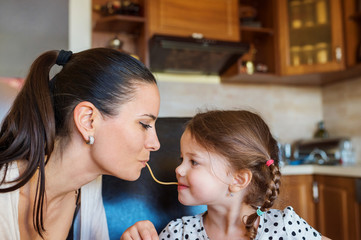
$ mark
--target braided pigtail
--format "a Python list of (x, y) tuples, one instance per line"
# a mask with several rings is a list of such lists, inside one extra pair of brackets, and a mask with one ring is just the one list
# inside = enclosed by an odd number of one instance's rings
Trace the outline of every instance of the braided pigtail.
[(259, 207), (255, 207), (256, 212), (248, 216), (245, 222), (246, 228), (248, 230), (250, 239), (254, 239), (256, 237), (257, 233), (257, 229), (255, 225), (255, 221), (272, 207), (279, 194), (280, 190), (279, 191), (280, 187), (281, 181), (280, 183), (281, 174), (279, 170), (278, 164), (276, 165), (274, 164), (274, 160), (271, 159), (267, 161), (267, 163), (261, 168), (265, 168), (263, 170), (268, 172), (270, 176), (270, 181), (269, 181), (267, 189), (265, 193), (265, 196), (263, 204)]

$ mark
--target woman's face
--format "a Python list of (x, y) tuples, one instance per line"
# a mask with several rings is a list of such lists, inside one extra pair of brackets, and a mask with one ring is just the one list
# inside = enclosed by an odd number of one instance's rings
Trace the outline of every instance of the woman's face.
[(95, 163), (101, 170), (101, 173), (115, 176), (124, 180), (133, 181), (139, 178), (142, 169), (149, 160), (150, 152), (159, 150), (160, 144), (157, 137), (155, 126), (155, 122), (159, 112), (160, 98), (158, 89), (156, 84), (139, 83), (134, 98), (130, 101), (120, 106), (118, 116), (102, 119), (98, 130), (94, 133), (95, 142), (93, 146), (92, 152)]
[(230, 174), (226, 165), (226, 160), (218, 154), (208, 151), (203, 147), (197, 143), (188, 130), (186, 130), (181, 137), (181, 151), (182, 163), (176, 169), (176, 174), (178, 182), (178, 198), (181, 203), (185, 205), (210, 205), (223, 202), (228, 193), (228, 187), (232, 180), (232, 175)]

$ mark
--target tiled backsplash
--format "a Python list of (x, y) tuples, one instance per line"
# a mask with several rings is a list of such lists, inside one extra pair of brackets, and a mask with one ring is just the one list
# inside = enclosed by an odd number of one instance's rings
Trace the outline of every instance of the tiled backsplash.
[(351, 138), (355, 149), (356, 161), (361, 164), (361, 77), (355, 79), (327, 86), (322, 88), (314, 87), (291, 87), (271, 85), (259, 85), (237, 84), (233, 85), (223, 84), (215, 84), (171, 82), (161, 81), (159, 83), (161, 98), (161, 103), (160, 116), (193, 116), (197, 111), (197, 109), (212, 108), (232, 109), (233, 108), (243, 108), (258, 112), (262, 115), (271, 128), (274, 134), (278, 139), (282, 143), (292, 142), (302, 138), (311, 138), (316, 128), (317, 121), (325, 120), (325, 126), (328, 130), (331, 137), (345, 136)]
[(281, 143), (285, 143), (292, 142), (301, 138), (310, 138), (315, 130), (317, 122), (322, 120), (322, 104), (321, 89), (316, 87), (291, 87), (271, 85), (229, 84), (213, 84), (181, 82), (175, 82), (159, 81), (158, 85), (160, 89), (161, 99), (160, 116), (193, 116), (197, 111), (197, 109), (211, 109), (215, 108), (222, 109), (231, 109), (238, 108), (251, 110), (261, 114), (270, 127), (273, 133)]
[(356, 153), (356, 159), (358, 163), (361, 163), (361, 77), (359, 77), (348, 81), (327, 86), (322, 89), (322, 94), (323, 114), (325, 121), (325, 126), (328, 130), (331, 136), (346, 136), (351, 137)]

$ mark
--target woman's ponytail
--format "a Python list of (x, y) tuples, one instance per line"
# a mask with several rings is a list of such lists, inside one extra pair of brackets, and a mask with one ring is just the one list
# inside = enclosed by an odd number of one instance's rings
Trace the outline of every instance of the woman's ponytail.
[[(49, 88), (49, 73), (56, 60), (58, 53), (57, 51), (50, 51), (43, 54), (36, 59), (32, 65), (23, 87), (17, 96), (10, 110), (3, 123), (0, 133), (0, 170), (4, 170), (4, 175), (0, 180), (0, 184), (5, 183), (7, 169), (11, 163), (17, 160), (27, 160), (26, 168), (17, 179), (12, 179), (10, 187), (0, 188), (0, 192), (9, 192), (19, 188), (26, 184), (39, 168), (38, 183), (34, 208), (34, 218), (41, 219), (42, 213), (42, 205), (44, 201), (45, 181), (44, 169), (46, 161), (50, 156), (54, 148), (55, 134), (55, 122), (51, 96)], [(35, 228), (38, 232), (45, 231), (41, 220), (34, 221)]]

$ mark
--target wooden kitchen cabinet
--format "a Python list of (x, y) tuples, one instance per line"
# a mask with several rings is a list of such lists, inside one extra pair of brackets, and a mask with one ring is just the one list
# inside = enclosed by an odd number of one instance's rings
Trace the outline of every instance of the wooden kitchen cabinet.
[(238, 0), (201, 0), (195, 1), (173, 0), (152, 0), (148, 6), (149, 26), (149, 36), (156, 34), (187, 37), (191, 37), (193, 33), (201, 34), (204, 38), (227, 41), (239, 41), (240, 39), (238, 8)]
[(326, 236), (332, 239), (350, 239), (361, 240), (360, 232), (361, 230), (360, 215), (360, 204), (356, 200), (356, 179), (354, 178), (341, 177), (316, 175), (314, 180), (318, 183), (319, 201), (316, 205), (317, 229)]
[(277, 15), (278, 19), (279, 35), (278, 41), (280, 54), (280, 66), (279, 73), (282, 75), (289, 75), (325, 72), (341, 70), (345, 69), (345, 51), (344, 44), (342, 10), (341, 0), (278, 0), (279, 3)]
[[(149, 53), (148, 40), (155, 34), (162, 34), (176, 36), (190, 36), (194, 33), (200, 33), (205, 38), (228, 41), (239, 41), (252, 44), (251, 52), (243, 57), (235, 64), (222, 73), (221, 78), (222, 83), (256, 83), (279, 84), (302, 86), (318, 86), (353, 78), (361, 74), (361, 64), (357, 64), (356, 59), (357, 48), (360, 41), (360, 15), (355, 6), (357, 0), (221, 0), (204, 0), (196, 1), (170, 0), (138, 0), (142, 7), (141, 16), (114, 15), (104, 17), (93, 11), (92, 16), (92, 47), (107, 47), (110, 40), (117, 36), (124, 41), (123, 51), (136, 55), (149, 67)], [(315, 16), (313, 26), (293, 27), (294, 23), (294, 2), (313, 3)], [(251, 26), (242, 22), (243, 6), (250, 6), (256, 10), (256, 22), (260, 22), (259, 26)], [(317, 7), (321, 3), (326, 3), (326, 24), (317, 24)], [(313, 64), (305, 64), (301, 52), (306, 49), (313, 48)], [(245, 74), (243, 64), (247, 60), (252, 60), (255, 64), (256, 70), (254, 74)], [(108, 0), (92, 0), (92, 4), (106, 4)], [(267, 66), (267, 72), (260, 72), (258, 66)], [(320, 38), (314, 38), (318, 33), (322, 33)], [(341, 55), (336, 56), (336, 47)], [(298, 61), (296, 54), (298, 50), (300, 56)], [(318, 48), (323, 50), (318, 54)], [(347, 67), (346, 71), (339, 71)]]
[(319, 175), (288, 175), (282, 176), (281, 183), (280, 195), (273, 208), (283, 209), (287, 206), (292, 206), (296, 212), (312, 226), (322, 234), (334, 240), (345, 239), (361, 240), (361, 224), (360, 220), (361, 216), (361, 179), (346, 177)]
[[(244, 74), (242, 66), (242, 59), (222, 74), (221, 79), (223, 83), (263, 83), (308, 86), (319, 86), (359, 76), (361, 72), (361, 65), (356, 62), (357, 47), (360, 42), (360, 29), (359, 20), (356, 8), (356, 0), (240, 0), (240, 5), (255, 8), (259, 16), (255, 18), (261, 25), (250, 27), (241, 25), (241, 41), (249, 42), (254, 45), (255, 49), (252, 60), (255, 64), (265, 64), (268, 68), (268, 72), (260, 72), (256, 70), (254, 74)], [(307, 14), (312, 16), (308, 21)], [(243, 13), (240, 9), (240, 19)], [(266, 14), (263, 10), (267, 9)]]
[[(116, 15), (108, 16), (102, 16), (96, 11), (92, 11), (92, 47), (107, 47), (110, 40), (116, 36), (124, 42), (123, 50), (131, 54), (137, 55), (148, 67), (150, 66), (149, 59), (148, 41), (153, 34), (161, 34), (173, 36), (178, 36), (189, 37), (194, 33), (202, 34), (204, 38), (227, 41), (239, 41), (240, 37), (238, 11), (238, 0), (204, 0), (194, 1), (172, 0), (140, 0), (139, 2), (142, 7), (141, 16)], [(109, 0), (93, 0), (91, 5), (105, 5)]]
[(289, 176), (282, 176), (281, 181), (280, 195), (276, 201), (274, 208), (283, 209), (288, 206), (292, 206), (298, 215), (307, 221), (307, 223), (316, 228), (315, 205), (313, 197), (313, 175), (293, 175)]
[[(136, 56), (147, 66), (149, 66), (148, 47), (147, 24), (147, 0), (138, 0), (141, 7), (140, 15), (138, 16), (116, 14), (109, 16), (103, 16), (96, 11), (92, 10), (92, 47), (108, 47), (110, 41), (116, 37), (122, 41), (123, 41), (123, 45), (122, 50), (128, 53)], [(109, 0), (92, 0), (92, 6), (108, 4)]]

